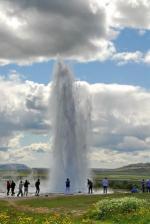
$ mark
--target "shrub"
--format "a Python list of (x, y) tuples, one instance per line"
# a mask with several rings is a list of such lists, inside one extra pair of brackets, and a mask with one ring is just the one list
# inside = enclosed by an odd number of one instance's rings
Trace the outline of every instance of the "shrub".
[(125, 214), (134, 212), (141, 209), (141, 208), (146, 206), (147, 203), (146, 200), (134, 198), (135, 197), (125, 197), (120, 199), (116, 198), (110, 199), (105, 199), (100, 201), (95, 204), (93, 209), (90, 212), (90, 217), (93, 218), (100, 219), (104, 219), (109, 217), (116, 216), (121, 214)]

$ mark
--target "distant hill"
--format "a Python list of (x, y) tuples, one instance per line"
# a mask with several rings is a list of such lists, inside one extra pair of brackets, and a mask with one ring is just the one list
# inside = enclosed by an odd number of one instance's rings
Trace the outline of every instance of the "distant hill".
[[(91, 169), (93, 173), (97, 174), (102, 173), (106, 174), (109, 173), (114, 173), (118, 174), (120, 173), (129, 174), (127, 173), (134, 174), (144, 174), (146, 173), (150, 175), (150, 163), (137, 163), (135, 164), (129, 164), (129, 165), (118, 168), (111, 169), (99, 168), (95, 168)], [(47, 175), (49, 171), (49, 169), (47, 168), (31, 168), (24, 164), (8, 163), (10, 164), (0, 164), (0, 171), (27, 171), (35, 173), (42, 175)]]
[(20, 170), (24, 171), (22, 170), (26, 171), (31, 169), (26, 165), (22, 164), (10, 163), (8, 164), (0, 164), (0, 171), (10, 171), (8, 170), (15, 171), (22, 171)]
[(132, 164), (115, 169), (118, 170), (133, 170), (138, 169), (136, 170), (141, 169), (147, 169), (145, 170), (149, 169), (150, 171), (150, 163), (135, 163), (137, 164)]
[(110, 169), (106, 169), (100, 168), (102, 169), (98, 168), (92, 169), (93, 173), (98, 174), (102, 173), (105, 174), (127, 174), (125, 175), (129, 174), (133, 174), (138, 175), (136, 174), (146, 175), (150, 175), (150, 163), (135, 163), (137, 164), (132, 164), (118, 168)]

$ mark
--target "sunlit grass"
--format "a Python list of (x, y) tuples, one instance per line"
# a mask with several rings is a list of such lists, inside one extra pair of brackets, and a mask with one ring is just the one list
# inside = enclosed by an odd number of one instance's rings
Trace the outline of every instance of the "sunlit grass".
[[(90, 195), (67, 196), (62, 196), (53, 198), (47, 197), (31, 198), (27, 199), (23, 199), (15, 200), (17, 199), (5, 200), (0, 200), (0, 224), (62, 224), (78, 224), (82, 223), (97, 224), (135, 224), (146, 224), (150, 223), (150, 212), (149, 208), (150, 198), (150, 194), (113, 194), (111, 195), (96, 195), (88, 196)], [(108, 205), (108, 209), (109, 210), (105, 209), (107, 214), (100, 220), (96, 219), (90, 215), (93, 208), (94, 204), (98, 204), (102, 206), (102, 207), (108, 204), (110, 201), (110, 208)], [(122, 212), (119, 203), (124, 202), (128, 197), (126, 212)], [(111, 216), (109, 209), (111, 210), (111, 206), (116, 199), (119, 200), (116, 205), (116, 210), (114, 209)], [(137, 205), (136, 209), (131, 210), (130, 207), (135, 208), (133, 201)], [(132, 200), (133, 197), (134, 198), (131, 204), (130, 199)]]

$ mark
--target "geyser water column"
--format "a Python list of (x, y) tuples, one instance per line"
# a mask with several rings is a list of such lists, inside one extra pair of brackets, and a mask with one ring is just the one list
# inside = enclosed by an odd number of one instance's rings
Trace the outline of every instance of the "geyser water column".
[[(52, 102), (51, 107), (53, 136), (53, 157), (50, 175), (50, 192), (60, 192), (60, 193), (65, 191), (65, 184), (66, 178), (70, 178), (71, 186), (70, 191), (73, 192), (85, 191), (88, 172), (87, 159), (88, 143), (89, 137), (90, 115), (90, 106), (89, 99), (85, 91), (81, 88), (81, 84), (79, 82), (75, 82), (73, 75), (67, 65), (62, 62), (58, 62), (55, 67), (54, 74), (54, 78), (52, 86), (52, 91), (51, 98)], [(86, 96), (81, 98), (81, 95)]]

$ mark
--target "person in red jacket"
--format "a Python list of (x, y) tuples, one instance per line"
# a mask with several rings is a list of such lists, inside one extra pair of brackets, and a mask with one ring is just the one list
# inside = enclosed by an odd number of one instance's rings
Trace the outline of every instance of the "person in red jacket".
[(11, 186), (10, 181), (7, 181), (7, 196), (9, 196)]

